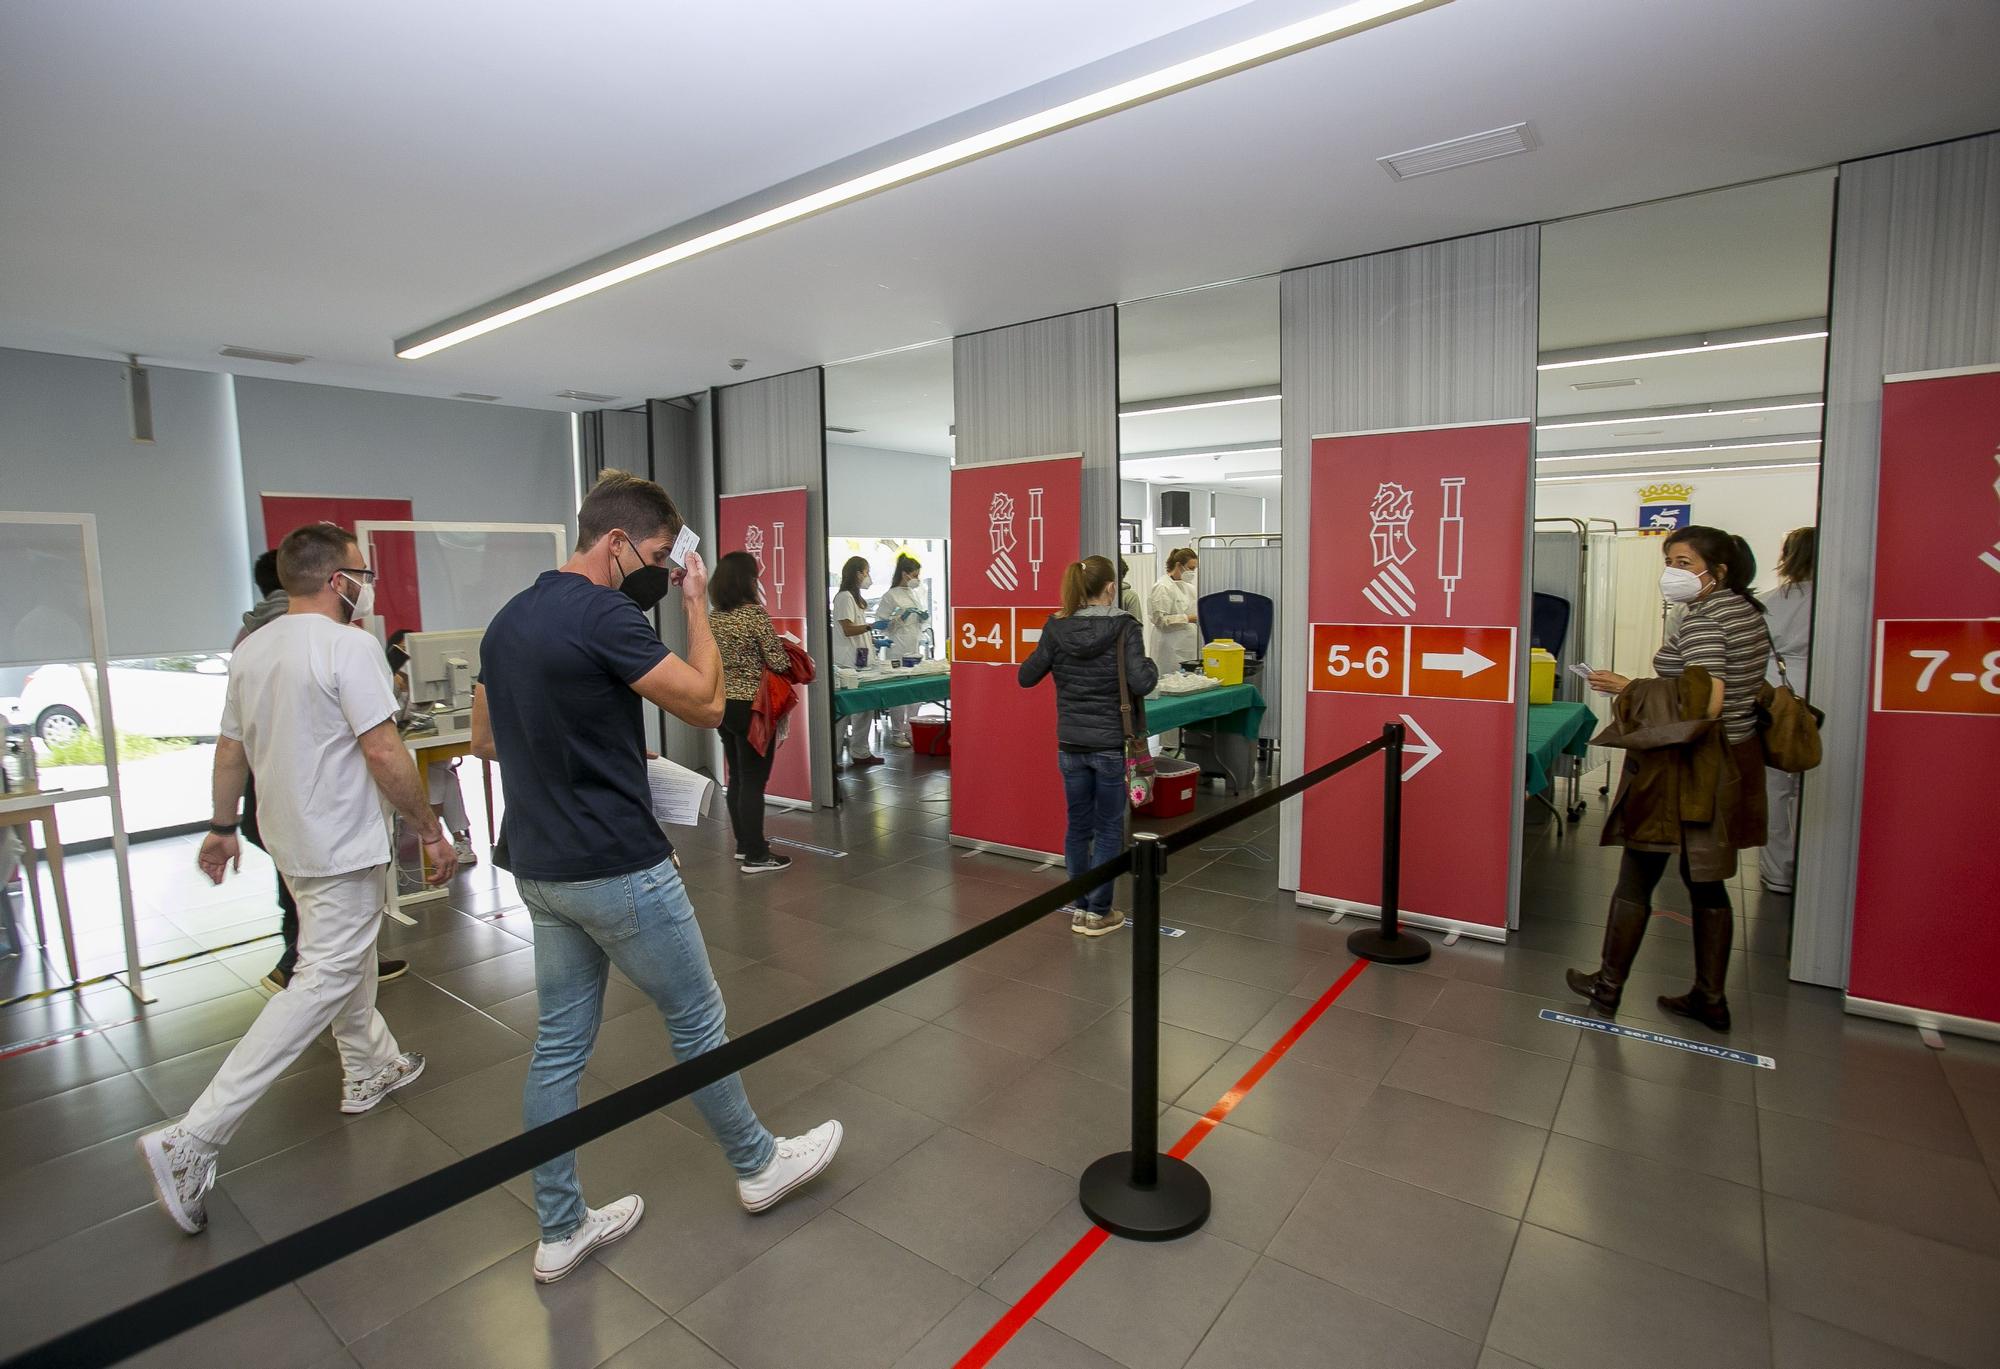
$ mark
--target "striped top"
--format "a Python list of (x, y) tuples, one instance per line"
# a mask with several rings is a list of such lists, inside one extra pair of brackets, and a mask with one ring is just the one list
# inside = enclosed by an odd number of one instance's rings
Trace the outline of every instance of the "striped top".
[(1725, 684), (1722, 715), (1727, 739), (1732, 743), (1748, 739), (1756, 730), (1754, 708), (1759, 686), (1764, 680), (1770, 654), (1769, 639), (1761, 613), (1743, 596), (1729, 590), (1717, 590), (1687, 605), (1680, 623), (1654, 657), (1654, 670), (1663, 678), (1679, 677), (1689, 666), (1700, 666)]
[(775, 631), (765, 609), (755, 604), (747, 604), (724, 612), (712, 613), (710, 621), (724, 671), (726, 701), (751, 701), (755, 699), (766, 668), (778, 674), (789, 674), (790, 658)]

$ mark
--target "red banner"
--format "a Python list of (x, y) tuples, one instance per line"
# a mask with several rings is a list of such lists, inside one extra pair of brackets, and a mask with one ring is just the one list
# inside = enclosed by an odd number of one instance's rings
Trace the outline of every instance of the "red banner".
[[(351, 532), (362, 521), (407, 522), (413, 520), (410, 500), (262, 493), (261, 497), (266, 548), (276, 548), (290, 531), (313, 522), (331, 522)], [(376, 614), (382, 619), (385, 636), (400, 630), (421, 631), (423, 626), (414, 534), (407, 533), (378, 533), (372, 540), (377, 575)]]
[(2000, 1023), (2000, 858), (1995, 843), (1995, 774), (2000, 771), (2000, 448), (2000, 368), (1891, 381), (1884, 388), (1874, 571), (1876, 628), (1871, 711), (1867, 722), (1855, 912), (1848, 992), (1857, 999)]
[[(719, 500), (719, 524), (715, 537), (715, 559), (731, 551), (748, 551), (759, 565), (759, 593), (777, 631), (806, 645), (809, 614), (827, 612), (815, 589), (823, 577), (823, 547), (814, 547), (807, 538), (807, 492), (803, 487), (723, 496)], [(766, 792), (770, 797), (808, 804), (813, 802), (811, 759), (813, 744), (810, 710), (802, 705), (791, 716), (789, 732), (776, 754)], [(805, 689), (832, 689), (831, 669), (819, 662), (820, 681)]]
[(1017, 684), (1017, 665), (1033, 652), (1044, 624), (1060, 605), (1060, 576), (1081, 553), (1081, 456), (1070, 456), (953, 468), (950, 555), (953, 839), (1046, 854), (1062, 852), (1066, 807), (1057, 759), (1055, 694), (1052, 680), (1026, 691)]
[[(1307, 615), (1310, 624), (1305, 769), (1310, 769), (1380, 734), (1385, 722), (1406, 723), (1400, 902), (1412, 918), (1505, 932), (1513, 899), (1513, 821), (1524, 781), (1517, 748), (1521, 602), (1530, 450), (1529, 424), (1505, 423), (1315, 438), (1312, 448), (1312, 508)], [(1316, 787), (1302, 801), (1300, 895), (1373, 909), (1380, 898), (1380, 776), (1370, 765)]]

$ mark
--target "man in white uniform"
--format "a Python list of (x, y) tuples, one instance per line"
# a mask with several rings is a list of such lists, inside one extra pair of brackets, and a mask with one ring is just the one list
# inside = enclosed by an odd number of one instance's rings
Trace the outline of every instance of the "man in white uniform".
[(214, 1181), (217, 1157), (258, 1099), (322, 1031), (331, 1027), (345, 1072), (340, 1111), (363, 1114), (422, 1073), (423, 1056), (401, 1051), (376, 1008), (375, 946), (390, 883), (386, 801), (420, 834), (437, 884), (456, 872), (454, 846), (426, 801), (426, 791), (394, 725), (397, 707), (384, 654), (373, 638), (349, 625), (372, 610), (374, 577), (351, 534), (328, 523), (292, 531), (279, 548), (278, 572), (290, 599), (287, 613), (244, 640), (234, 655), (213, 770), (214, 822), (197, 858), (202, 871), (219, 885), (232, 865), (241, 868), (236, 815), (249, 771), (257, 773), (263, 842), (297, 899), (301, 927), (298, 965), (284, 989), (273, 996), (183, 1120), (139, 1139), (161, 1207), (189, 1235), (206, 1227), (205, 1196)]

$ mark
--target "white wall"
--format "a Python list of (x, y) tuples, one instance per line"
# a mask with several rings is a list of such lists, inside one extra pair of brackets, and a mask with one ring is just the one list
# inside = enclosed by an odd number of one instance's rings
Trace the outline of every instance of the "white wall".
[(570, 416), (566, 413), (263, 379), (237, 378), (236, 391), (242, 460), (240, 490), (250, 535), (260, 547), (264, 533), (260, 496), (264, 492), (410, 499), (416, 520), (559, 523), (575, 528)]
[[(1211, 534), (1257, 533), (1266, 530), (1266, 500), (1261, 496), (1243, 494), (1234, 490), (1203, 487), (1178, 483), (1152, 483), (1128, 479), (1120, 481), (1121, 518), (1143, 517), (1145, 541), (1163, 551), (1192, 543), (1196, 537)], [(1171, 489), (1189, 493), (1191, 531), (1159, 537), (1157, 529), (1160, 496)]]
[[(1776, 583), (1775, 567), (1784, 535), (1794, 528), (1817, 523), (1819, 470), (1814, 467), (1786, 471), (1695, 474), (1687, 481), (1695, 487), (1690, 501), (1693, 522), (1722, 528), (1747, 539), (1759, 563), (1758, 588), (1768, 588)], [(1635, 525), (1641, 487), (1655, 482), (1651, 479), (1587, 481), (1563, 484), (1536, 483), (1535, 512), (1537, 517), (1613, 518), (1623, 528)]]
[[(230, 376), (150, 367), (155, 443), (134, 443), (121, 363), (0, 348), (0, 510), (95, 514), (97, 520), (111, 655), (129, 657), (228, 649), (253, 594)], [(0, 589), (11, 596), (24, 587)]]
[(835, 443), (827, 444), (827, 533), (829, 537), (898, 537), (914, 539), (948, 539), (950, 535), (950, 464), (947, 458)]

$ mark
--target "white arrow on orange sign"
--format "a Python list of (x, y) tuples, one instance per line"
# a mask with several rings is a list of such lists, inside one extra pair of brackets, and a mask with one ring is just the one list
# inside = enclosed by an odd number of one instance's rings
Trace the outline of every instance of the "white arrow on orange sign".
[(1441, 754), (1441, 747), (1431, 739), (1409, 714), (1401, 714), (1400, 718), (1415, 741), (1415, 745), (1406, 739), (1404, 750), (1405, 757), (1416, 756), (1421, 758), (1414, 764), (1403, 771), (1402, 780), (1407, 782)]
[(1496, 662), (1468, 647), (1452, 653), (1422, 652), (1422, 669), (1429, 671), (1454, 671), (1464, 678), (1468, 678), (1494, 666)]

